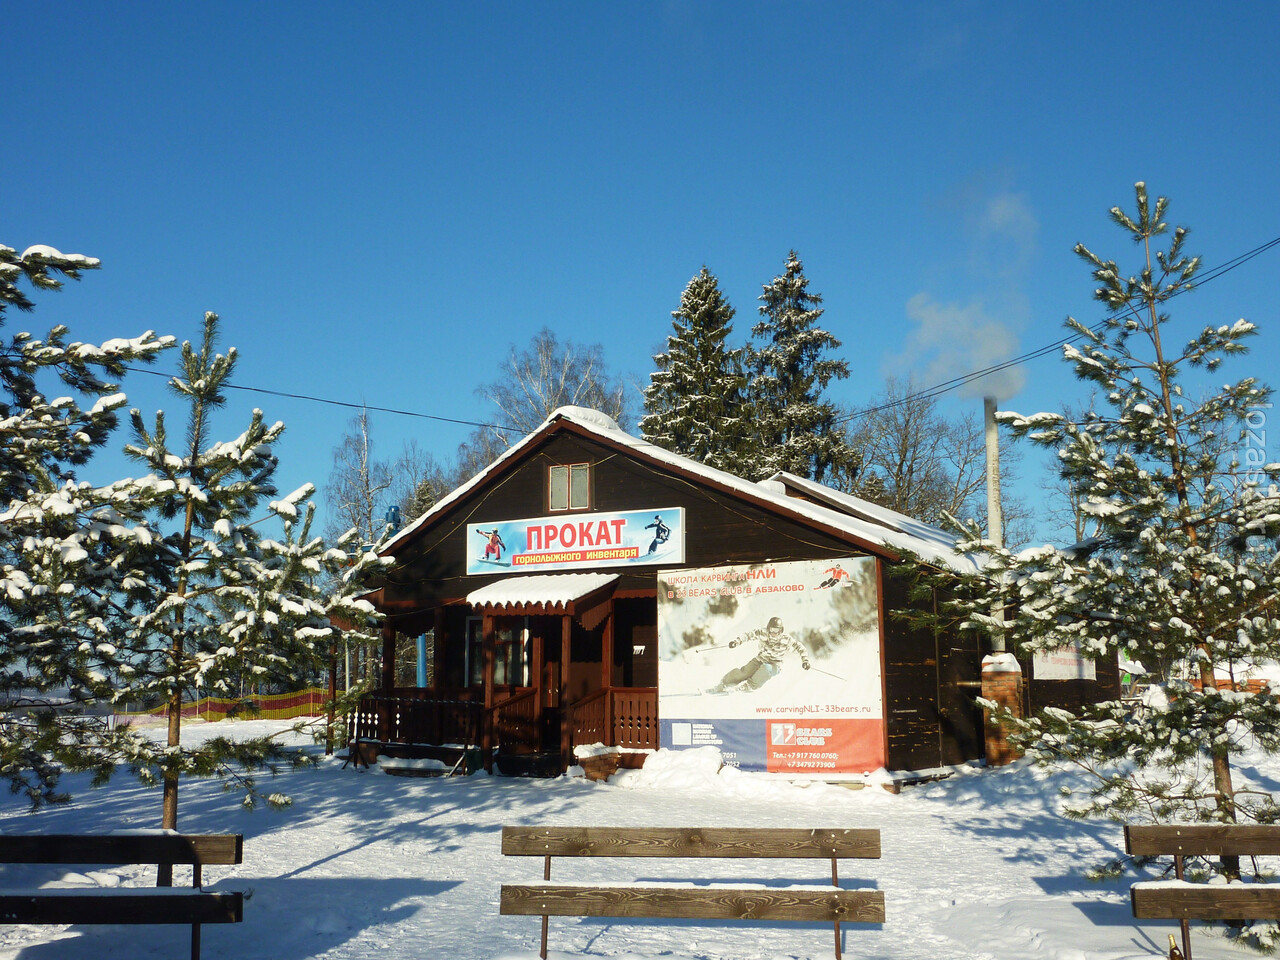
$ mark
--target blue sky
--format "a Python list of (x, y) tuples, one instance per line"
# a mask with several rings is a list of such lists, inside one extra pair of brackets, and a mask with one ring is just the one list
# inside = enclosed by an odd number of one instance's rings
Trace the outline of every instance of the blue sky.
[[(474, 387), (493, 378), (503, 355), (545, 325), (575, 342), (603, 344), (611, 367), (643, 386), (686, 282), (706, 263), (736, 308), (739, 342), (756, 319), (756, 297), (796, 248), (853, 372), (831, 395), (856, 408), (880, 390), (887, 373), (929, 384), (1056, 341), (1066, 315), (1098, 320), (1087, 271), (1070, 250), (1079, 241), (1125, 265), (1134, 252), (1106, 215), (1113, 203), (1131, 208), (1135, 180), (1171, 198), (1170, 221), (1192, 227), (1190, 246), (1212, 268), (1280, 235), (1278, 5), (941, 3), (365, 4), (310, 2), (187, 4), (87, 4), (55, 16), (36, 3), (6, 9), (0, 51), (9, 104), (1, 136), (6, 194), (0, 242), (21, 250), (35, 242), (101, 258), (104, 268), (9, 320), (9, 332), (66, 323), (78, 340), (95, 341), (151, 330), (194, 338), (206, 309), (222, 315), (225, 343), (241, 350), (238, 384), (469, 421), (493, 419)], [(1175, 302), (1176, 335), (1246, 316), (1262, 328), (1251, 355), (1224, 372), (1275, 381), (1280, 351), (1276, 306), (1277, 249)], [(289, 426), (280, 451), (282, 488), (327, 481), (332, 453), (352, 410), (241, 391), (232, 395), (224, 433), (239, 432), (254, 405)], [(1004, 408), (1030, 412), (1086, 399), (1061, 360), (1049, 356), (992, 385)], [(437, 420), (373, 414), (378, 453), (394, 458), (407, 438), (447, 458), (470, 428)], [(140, 409), (177, 408), (158, 377), (131, 375), (124, 389)], [(948, 412), (981, 411), (981, 389), (946, 396)], [(94, 466), (105, 482), (132, 469), (106, 456)], [(1040, 460), (1028, 458), (1020, 491), (1034, 498)]]

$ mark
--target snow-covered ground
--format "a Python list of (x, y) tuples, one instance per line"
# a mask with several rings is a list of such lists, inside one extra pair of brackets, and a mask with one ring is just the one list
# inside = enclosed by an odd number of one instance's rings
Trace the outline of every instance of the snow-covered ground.
[[(1116, 854), (1123, 840), (1118, 825), (1066, 821), (1056, 810), (1065, 774), (1046, 775), (1021, 764), (995, 771), (971, 770), (894, 795), (876, 787), (857, 790), (823, 784), (795, 785), (719, 767), (714, 749), (656, 754), (644, 771), (624, 773), (603, 785), (576, 778), (520, 780), (481, 775), (448, 779), (402, 778), (325, 759), (318, 768), (283, 775), (269, 787), (290, 793), (295, 803), (284, 812), (247, 811), (215, 782), (183, 782), (179, 826), (188, 832), (241, 832), (246, 836), (243, 865), (205, 870), (212, 887), (246, 891), (244, 923), (204, 927), (204, 956), (246, 960), (380, 960), (536, 958), (539, 919), (498, 915), (501, 882), (541, 879), (541, 860), (500, 856), (499, 833), (503, 824), (878, 827), (882, 832), (883, 860), (842, 862), (842, 884), (883, 889), (888, 913), (884, 926), (846, 927), (845, 955), (860, 960), (1014, 960), (1116, 960), (1162, 956), (1174, 924), (1133, 921), (1127, 894), (1130, 879), (1093, 883), (1084, 876), (1086, 868)], [(680, 960), (765, 960), (832, 957), (831, 928), (821, 925), (665, 922), (639, 923), (551, 918), (550, 956)], [(187, 956), (188, 928), (0, 926), (0, 960), (136, 960)], [(161, 795), (121, 775), (106, 787), (92, 791), (83, 777), (68, 778), (76, 798), (70, 805), (31, 814), (17, 797), (0, 798), (0, 831), (71, 832), (158, 826)], [(555, 879), (825, 882), (822, 861), (563, 861), (553, 864)], [(63, 867), (0, 867), (3, 888), (64, 879), (91, 885), (154, 884), (154, 869), (112, 868), (77, 874)], [(1197, 925), (1193, 945), (1198, 960), (1254, 956)], [(231, 730), (248, 733), (284, 726), (267, 721), (186, 725), (184, 739)], [(1251, 773), (1270, 790), (1280, 787), (1273, 769)]]

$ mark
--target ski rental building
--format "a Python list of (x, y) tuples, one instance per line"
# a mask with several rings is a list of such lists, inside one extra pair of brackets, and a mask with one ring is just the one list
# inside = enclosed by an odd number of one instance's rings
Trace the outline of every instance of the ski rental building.
[[(928, 525), (799, 477), (782, 474), (756, 484), (657, 447), (619, 429), (611, 419), (594, 411), (566, 406), (394, 537), (384, 550), (396, 560), (373, 599), (385, 616), (382, 686), (362, 700), (351, 724), (354, 747), (362, 756), (472, 757), (504, 774), (556, 774), (585, 757), (634, 767), (653, 749), (716, 746), (728, 764), (800, 778), (857, 779), (872, 771), (925, 772), (983, 758), (990, 750), (976, 696), (982, 691), (984, 651), (975, 638), (895, 615), (937, 601), (910, 599), (901, 570), (904, 556), (963, 571), (975, 570), (973, 559), (954, 552), (950, 535)], [(1077, 703), (1119, 691), (1115, 664), (1045, 663), (1017, 690), (1024, 709)], [(418, 638), (418, 686), (397, 686), (397, 635)]]

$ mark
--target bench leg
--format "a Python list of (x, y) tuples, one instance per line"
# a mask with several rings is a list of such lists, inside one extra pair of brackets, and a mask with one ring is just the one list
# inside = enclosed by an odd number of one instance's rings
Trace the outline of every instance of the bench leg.
[[(200, 960), (200, 924), (196, 923), (192, 925), (192, 960)], [(193, 888), (202, 888), (202, 864), (197, 863), (193, 865)]]
[[(835, 938), (835, 960), (841, 960), (841, 938), (840, 923), (837, 919), (834, 924)], [(832, 883), (833, 887), (839, 887), (838, 871), (838, 858), (833, 857), (831, 862), (832, 874)]]
[[(1183, 918), (1180, 923), (1183, 947), (1183, 955), (1186, 960), (1192, 960), (1189, 932), (1189, 921)], [(1184, 879), (1184, 858), (1180, 855), (1175, 855), (1175, 878), (1180, 881)]]
[[(546, 960), (547, 954), (548, 926), (549, 919), (548, 915), (544, 914), (541, 919), (541, 933), (540, 956), (541, 960)], [(547, 855), (544, 861), (544, 881), (549, 881), (551, 872), (551, 856)]]

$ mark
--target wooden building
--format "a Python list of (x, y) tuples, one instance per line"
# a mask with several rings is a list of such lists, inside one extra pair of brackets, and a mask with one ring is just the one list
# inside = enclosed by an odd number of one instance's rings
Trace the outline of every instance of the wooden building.
[[(427, 754), (443, 745), (479, 747), (479, 756), (505, 773), (560, 772), (572, 761), (574, 747), (601, 744), (642, 754), (659, 746), (659, 574), (663, 571), (736, 569), (752, 565), (854, 558), (873, 572), (876, 618), (872, 626), (879, 666), (883, 766), (894, 771), (926, 771), (984, 757), (982, 717), (975, 705), (984, 651), (975, 639), (904, 622), (894, 614), (909, 605), (905, 584), (893, 571), (907, 551), (929, 562), (972, 570), (973, 560), (954, 553), (948, 536), (935, 528), (801, 478), (783, 475), (755, 484), (663, 450), (618, 429), (609, 417), (567, 406), (396, 536), (386, 549), (396, 562), (373, 601), (386, 615), (382, 689), (364, 699), (353, 723), (352, 735), (375, 751)], [(430, 686), (396, 687), (395, 634), (431, 637)], [(1099, 682), (1058, 699), (1090, 697), (1117, 678), (1101, 669)], [(649, 549), (624, 544), (624, 529), (641, 534)]]

